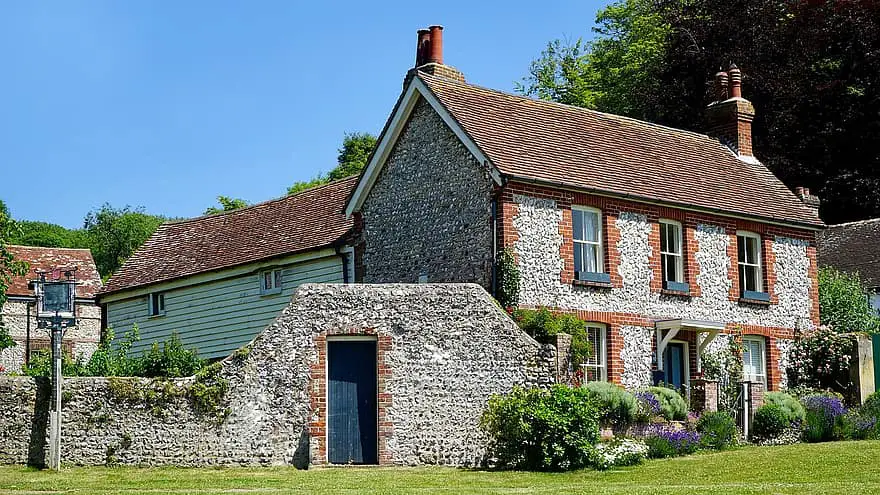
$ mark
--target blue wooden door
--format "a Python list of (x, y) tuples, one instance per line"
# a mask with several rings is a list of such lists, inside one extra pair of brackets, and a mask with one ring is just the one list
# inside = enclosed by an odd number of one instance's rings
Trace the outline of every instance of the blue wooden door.
[(664, 366), (666, 383), (677, 390), (681, 389), (686, 380), (685, 373), (685, 362), (686, 356), (684, 350), (684, 344), (680, 343), (669, 343), (666, 348), (664, 354)]
[(376, 341), (329, 341), (328, 346), (328, 459), (330, 463), (341, 464), (378, 464), (377, 439), (377, 378)]

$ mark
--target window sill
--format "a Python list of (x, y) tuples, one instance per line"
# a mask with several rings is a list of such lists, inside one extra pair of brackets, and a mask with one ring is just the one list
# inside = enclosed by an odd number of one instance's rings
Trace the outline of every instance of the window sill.
[(165, 316), (165, 315), (164, 311), (163, 313), (151, 315), (148, 315), (148, 319), (154, 319), (161, 318)]
[(279, 289), (274, 289), (270, 291), (265, 291), (261, 292), (260, 296), (263, 297), (276, 296), (281, 294), (283, 290)]
[(572, 286), (587, 287), (594, 288), (611, 289), (613, 285), (609, 282), (596, 282), (584, 280), (578, 280), (576, 279), (572, 281)]
[(661, 289), (660, 293), (663, 295), (679, 297), (686, 298), (690, 298), (691, 294), (689, 290), (685, 291), (680, 291), (668, 289)]
[(740, 297), (738, 300), (740, 304), (746, 304), (760, 306), (770, 306), (772, 301), (768, 300), (748, 298), (744, 297)]

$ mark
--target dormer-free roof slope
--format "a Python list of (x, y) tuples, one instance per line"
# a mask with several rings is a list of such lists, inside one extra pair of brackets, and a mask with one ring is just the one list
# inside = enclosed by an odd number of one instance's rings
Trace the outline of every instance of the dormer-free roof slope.
[(89, 249), (80, 249), (11, 245), (7, 247), (15, 260), (28, 262), (30, 270), (23, 276), (13, 277), (9, 287), (6, 292), (7, 296), (30, 297), (34, 296), (34, 290), (29, 287), (29, 282), (39, 278), (35, 271), (50, 272), (57, 269), (67, 269), (76, 268), (77, 289), (76, 294), (77, 298), (93, 299), (102, 286), (101, 278)]
[(593, 192), (683, 206), (746, 217), (814, 227), (823, 226), (814, 209), (806, 205), (762, 164), (742, 160), (716, 139), (709, 136), (582, 108), (522, 97), (484, 88), (449, 78), (419, 72), (410, 84), (423, 84), (498, 171), (509, 177)]
[(357, 180), (355, 176), (292, 195), (228, 212), (163, 224), (108, 281), (101, 294), (106, 294), (180, 278), (211, 271), (332, 246), (341, 241), (354, 225), (344, 214), (345, 202)]

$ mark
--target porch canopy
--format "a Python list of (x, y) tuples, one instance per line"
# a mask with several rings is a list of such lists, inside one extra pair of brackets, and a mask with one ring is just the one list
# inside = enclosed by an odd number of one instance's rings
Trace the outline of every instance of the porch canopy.
[(705, 349), (726, 326), (724, 323), (711, 321), (682, 319), (669, 319), (655, 321), (655, 326), (657, 342), (657, 369), (664, 372), (664, 363), (663, 354), (670, 341), (675, 338), (681, 330), (695, 331), (697, 347), (696, 359), (697, 373), (701, 372), (701, 355)]

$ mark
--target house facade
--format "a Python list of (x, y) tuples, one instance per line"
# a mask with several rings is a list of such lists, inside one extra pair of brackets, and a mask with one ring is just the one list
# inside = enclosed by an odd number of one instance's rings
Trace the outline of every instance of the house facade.
[(148, 350), (153, 343), (165, 341), (175, 332), (187, 348), (195, 348), (202, 358), (223, 358), (250, 341), (269, 324), (288, 303), (295, 288), (304, 283), (340, 283), (353, 281), (354, 273), (353, 253), (346, 243), (354, 223), (343, 215), (344, 204), (356, 179), (345, 179), (279, 199), (228, 212), (164, 224), (109, 280), (98, 297), (106, 315), (106, 325), (113, 329), (117, 342), (136, 325), (140, 339), (131, 347), (134, 355)]
[(512, 250), (520, 277), (519, 306), (573, 313), (588, 322), (596, 354), (585, 370), (589, 379), (608, 380), (633, 388), (660, 381), (688, 389), (691, 380), (701, 376), (701, 355), (721, 349), (731, 337), (742, 343), (746, 377), (773, 390), (785, 387), (787, 350), (797, 331), (819, 323), (815, 233), (823, 227), (817, 213), (818, 200), (806, 191), (792, 192), (752, 155), (751, 124), (755, 110), (742, 94), (740, 70), (734, 66), (716, 75), (716, 100), (707, 107), (708, 134), (700, 134), (574, 107), (515, 96), (469, 84), (460, 72), (442, 62), (442, 27), (420, 33), (416, 67), (408, 72), (402, 93), (380, 137), (378, 147), (346, 207), (362, 229), (357, 250), (360, 280), (370, 283), (409, 282), (475, 282), (493, 293), (500, 275), (494, 261), (503, 249)]
[(62, 345), (63, 352), (73, 357), (87, 360), (96, 349), (101, 337), (101, 310), (96, 301), (96, 295), (102, 286), (101, 279), (89, 250), (22, 246), (13, 245), (8, 248), (15, 259), (29, 263), (29, 270), (26, 275), (12, 278), (7, 294), (7, 301), (0, 309), (0, 318), (16, 345), (0, 352), (0, 367), (8, 373), (20, 373), (22, 368), (36, 352), (51, 350), (51, 337), (49, 329), (40, 329), (37, 322), (38, 302), (30, 282), (38, 278), (37, 272), (48, 273), (51, 280), (51, 272), (73, 270), (76, 275), (75, 313), (76, 325), (69, 327), (65, 330)]

